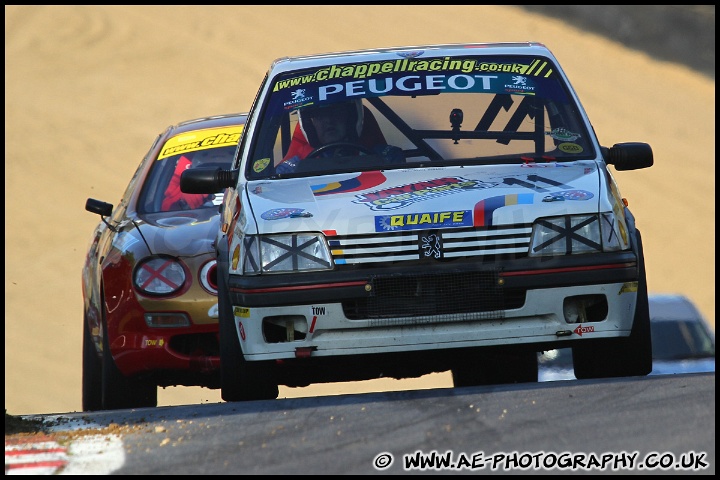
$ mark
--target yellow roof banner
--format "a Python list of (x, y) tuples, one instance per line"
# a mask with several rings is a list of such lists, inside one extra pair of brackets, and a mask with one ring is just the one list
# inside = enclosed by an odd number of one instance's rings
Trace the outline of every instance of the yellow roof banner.
[(243, 125), (239, 125), (200, 130), (196, 131), (183, 133), (169, 139), (163, 147), (157, 159), (160, 160), (178, 154), (220, 147), (237, 146), (241, 133), (243, 129)]

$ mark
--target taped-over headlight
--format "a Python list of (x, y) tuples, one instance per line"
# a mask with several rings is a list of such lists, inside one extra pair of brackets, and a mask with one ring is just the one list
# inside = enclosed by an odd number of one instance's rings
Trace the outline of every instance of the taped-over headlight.
[(247, 236), (244, 241), (246, 255), (243, 264), (243, 271), (248, 274), (267, 273), (285, 273), (301, 271), (308, 271), (329, 270), (333, 268), (332, 261), (326, 241), (321, 234), (305, 233), (297, 234), (258, 236)]
[(626, 228), (623, 222), (619, 222), (616, 216), (612, 213), (605, 213), (601, 214), (538, 218), (533, 225), (532, 235), (529, 252), (529, 256), (553, 256), (617, 251), (628, 248)]
[(167, 256), (158, 256), (149, 258), (139, 263), (134, 272), (133, 279), (136, 288), (142, 293), (148, 295), (170, 295), (179, 291), (185, 284), (187, 277), (186, 269), (178, 259)]

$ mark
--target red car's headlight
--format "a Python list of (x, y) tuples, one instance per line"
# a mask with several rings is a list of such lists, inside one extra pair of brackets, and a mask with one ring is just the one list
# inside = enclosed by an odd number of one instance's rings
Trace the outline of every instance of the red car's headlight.
[(133, 281), (135, 286), (141, 293), (149, 295), (168, 295), (179, 291), (185, 284), (187, 277), (186, 269), (180, 261), (174, 258), (173, 257), (155, 257), (144, 260), (138, 264), (133, 275)]
[(200, 283), (203, 288), (210, 293), (214, 295), (218, 295), (217, 284), (217, 263), (215, 259), (213, 259), (204, 264), (199, 273), (199, 277)]

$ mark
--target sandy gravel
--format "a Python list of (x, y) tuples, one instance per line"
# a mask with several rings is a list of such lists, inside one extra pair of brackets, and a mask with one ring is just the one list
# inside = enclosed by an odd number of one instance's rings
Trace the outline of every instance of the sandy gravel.
[[(541, 41), (553, 50), (573, 82), (604, 146), (626, 141), (646, 141), (654, 147), (656, 165), (649, 169), (614, 174), (643, 232), (650, 292), (680, 292), (692, 298), (714, 326), (715, 300), (715, 81), (678, 64), (662, 62), (599, 36), (582, 32), (563, 22), (503, 6), (414, 7), (406, 6), (251, 7), (237, 6), (140, 7), (130, 6), (5, 6), (5, 408), (12, 415), (81, 411), (81, 343), (82, 300), (80, 276), (86, 248), (98, 217), (83, 210), (86, 198), (95, 197), (116, 204), (155, 135), (172, 122), (213, 114), (248, 110), (271, 60), (286, 55), (386, 46), (486, 41)], [(411, 381), (378, 381), (281, 390), (281, 397), (390, 389), (450, 387), (448, 374)], [(160, 405), (220, 402), (219, 390), (177, 387), (160, 390)]]

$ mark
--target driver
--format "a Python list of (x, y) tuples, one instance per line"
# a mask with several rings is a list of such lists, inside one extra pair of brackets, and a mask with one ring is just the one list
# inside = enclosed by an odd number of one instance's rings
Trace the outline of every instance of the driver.
[[(276, 166), (276, 173), (292, 173), (296, 170), (300, 162), (312, 152), (322, 147), (338, 143), (353, 144), (365, 147), (366, 142), (363, 141), (364, 111), (361, 100), (357, 100), (321, 106), (306, 107), (298, 111), (300, 129), (306, 141), (300, 148), (290, 148), (286, 156), (281, 163)], [(373, 153), (383, 156), (387, 163), (398, 163), (404, 160), (402, 150), (396, 147), (388, 146), (383, 140), (381, 144), (371, 145), (369, 149)], [(347, 151), (349, 144), (344, 150), (341, 144), (335, 149), (331, 147), (316, 156), (329, 157), (339, 154), (340, 150)]]
[(232, 151), (225, 148), (222, 149), (216, 148), (208, 150), (202, 150), (194, 153), (191, 160), (185, 155), (181, 155), (178, 160), (176, 166), (165, 193), (161, 207), (161, 211), (181, 210), (194, 209), (199, 208), (212, 200), (215, 196), (211, 194), (188, 194), (181, 191), (180, 182), (182, 172), (190, 168), (194, 168), (211, 163), (229, 165), (232, 160), (227, 154)]

